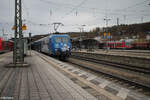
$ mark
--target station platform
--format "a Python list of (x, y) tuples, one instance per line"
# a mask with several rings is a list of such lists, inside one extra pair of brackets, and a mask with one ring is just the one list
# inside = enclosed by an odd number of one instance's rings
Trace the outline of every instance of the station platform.
[(33, 52), (31, 57), (26, 57), (24, 61), (31, 65), (30, 66), (22, 68), (16, 67), (18, 68), (9, 68), (5, 67), (8, 63), (12, 61), (12, 54), (10, 53), (4, 55), (0, 55), (0, 99), (17, 100), (97, 100), (96, 98), (71, 81), (71, 80), (66, 77), (54, 68), (49, 64), (39, 57)]
[[(48, 56), (46, 56), (35, 51), (32, 51), (31, 56), (29, 56), (25, 57), (25, 63), (26, 61), (29, 65), (28, 67), (24, 67), (8, 68), (7, 66), (11, 61), (12, 63), (12, 53), (9, 53), (1, 55), (0, 56), (0, 100), (150, 100), (149, 98), (140, 94), (132, 93), (134, 92), (123, 88), (119, 88), (115, 85), (110, 82), (103, 80), (99, 77), (90, 74), (72, 66), (64, 63)], [(93, 88), (96, 91), (92, 91)], [(59, 70), (60, 67), (62, 71)], [(137, 98), (132, 98), (135, 97)]]

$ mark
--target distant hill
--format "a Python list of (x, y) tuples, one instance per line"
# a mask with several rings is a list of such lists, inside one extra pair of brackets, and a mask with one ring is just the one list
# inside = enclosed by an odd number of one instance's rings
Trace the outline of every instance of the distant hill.
[(148, 33), (149, 31), (150, 33), (150, 22), (146, 22), (148, 23), (135, 24), (125, 25), (120, 25), (116, 26), (116, 25), (111, 27), (105, 28), (100, 28), (98, 27), (92, 30), (93, 33), (97, 33), (98, 32), (101, 36), (105, 33), (103, 32), (110, 32), (111, 34), (114, 38), (114, 39), (118, 39), (126, 37), (131, 38), (135, 36), (139, 38), (145, 38), (145, 37)]
[(136, 37), (141, 38), (145, 38), (149, 31), (150, 34), (150, 22), (146, 22), (148, 23), (135, 24), (125, 25), (124, 24), (116, 26), (117, 25), (110, 27), (101, 27), (103, 28), (97, 27), (95, 28), (89, 32), (79, 33), (81, 32), (70, 32), (66, 34), (68, 34), (72, 37), (70, 38), (79, 38), (80, 36), (80, 35), (85, 38), (92, 38), (98, 36), (99, 36), (103, 37), (104, 33), (106, 33), (110, 32), (113, 38), (113, 40), (116, 40), (121, 39), (126, 37), (131, 38)]
[[(101, 36), (102, 38), (105, 32), (107, 33), (110, 32), (113, 38), (111, 39), (113, 40), (117, 40), (122, 39), (127, 37), (130, 38), (134, 38), (132, 37), (136, 38), (145, 39), (147, 34), (149, 33), (150, 35), (150, 22), (146, 22), (148, 23), (135, 24), (125, 25), (124, 24), (116, 26), (117, 25), (110, 27), (101, 27), (103, 28), (97, 27), (95, 28), (89, 32), (75, 32), (59, 33), (62, 34), (67, 34), (73, 39), (79, 39), (81, 35), (82, 39), (94, 38), (95, 37)], [(44, 35), (37, 35), (32, 37), (33, 42), (34, 41), (49, 35), (51, 34), (46, 34)]]

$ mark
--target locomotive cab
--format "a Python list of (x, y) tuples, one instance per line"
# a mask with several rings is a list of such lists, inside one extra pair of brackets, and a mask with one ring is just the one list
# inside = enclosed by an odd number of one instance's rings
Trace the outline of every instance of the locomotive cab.
[(63, 35), (57, 34), (53, 34), (52, 36), (51, 34), (49, 41), (50, 41), (49, 45), (49, 49), (51, 52), (50, 51), (51, 55), (52, 55), (56, 57), (58, 57), (62, 60), (63, 58), (63, 60), (69, 57), (71, 53), (71, 48), (70, 37), (68, 35), (64, 35), (63, 33)]
[(59, 35), (60, 36), (54, 36), (53, 40), (54, 38), (54, 51), (55, 55), (62, 57), (69, 57), (71, 48), (70, 45), (70, 38), (69, 40), (68, 36), (64, 36), (63, 34), (63, 36)]

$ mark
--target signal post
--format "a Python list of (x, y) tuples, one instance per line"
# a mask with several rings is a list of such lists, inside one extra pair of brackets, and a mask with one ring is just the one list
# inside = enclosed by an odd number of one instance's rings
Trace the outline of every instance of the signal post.
[(22, 31), (25, 30), (26, 30), (26, 25), (24, 25), (26, 24), (22, 25), (22, 3), (21, 1), (23, 0), (15, 0), (15, 23), (12, 29), (15, 31), (14, 34), (14, 41), (13, 56), (13, 63), (12, 63), (7, 66), (12, 67), (19, 67), (28, 66), (28, 64), (24, 62), (24, 44), (23, 35)]

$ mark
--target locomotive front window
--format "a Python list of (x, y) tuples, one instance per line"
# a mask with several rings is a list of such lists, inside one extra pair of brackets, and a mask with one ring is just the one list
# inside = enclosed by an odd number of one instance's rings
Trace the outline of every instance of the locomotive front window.
[(68, 41), (69, 40), (65, 37), (55, 37), (54, 40), (56, 43), (62, 43), (60, 42), (64, 43), (67, 43)]
[(55, 37), (54, 40), (56, 43), (60, 43), (61, 41), (61, 37)]
[(62, 41), (63, 43), (67, 43), (68, 41), (69, 40), (65, 37), (62, 37)]

